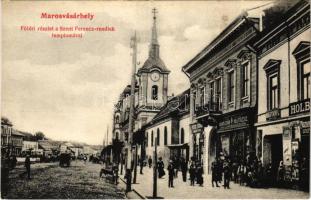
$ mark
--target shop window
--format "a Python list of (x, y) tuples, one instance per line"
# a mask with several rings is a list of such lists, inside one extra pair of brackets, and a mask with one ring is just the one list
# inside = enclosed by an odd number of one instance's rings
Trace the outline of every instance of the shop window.
[(157, 100), (158, 98), (158, 86), (154, 85), (152, 87), (152, 100)]
[(233, 70), (229, 72), (228, 73), (228, 97), (229, 103), (234, 102), (234, 96), (235, 88), (235, 84), (234, 71)]
[(242, 87), (242, 97), (246, 97), (249, 96), (250, 78), (250, 62), (248, 61), (242, 65), (241, 70)]
[(279, 70), (281, 62), (280, 60), (276, 60), (270, 59), (267, 63), (263, 68), (266, 72), (267, 80), (267, 109), (270, 110), (278, 109), (279, 108), (280, 96), (280, 85)]
[(310, 98), (310, 42), (302, 41), (295, 49), (292, 54), (296, 57), (298, 75), (297, 79), (298, 83), (298, 91), (297, 89), (299, 101), (300, 100), (304, 100)]
[(156, 140), (158, 147), (160, 144), (160, 131), (158, 127), (157, 132), (157, 142)]
[(154, 134), (152, 130), (151, 135), (151, 146), (155, 145), (154, 144)]
[(168, 137), (167, 132), (167, 128), (165, 125), (164, 132), (164, 145), (167, 145), (167, 141)]
[(184, 142), (184, 130), (185, 129), (181, 128), (181, 134), (180, 139), (181, 137), (180, 143), (183, 144)]

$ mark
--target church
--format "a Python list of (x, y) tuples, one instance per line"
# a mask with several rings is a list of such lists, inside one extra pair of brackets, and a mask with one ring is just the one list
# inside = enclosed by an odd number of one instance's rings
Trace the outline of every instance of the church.
[[(158, 41), (157, 30), (157, 26), (156, 9), (153, 9), (153, 21), (151, 33), (151, 38), (148, 57), (140, 69), (138, 69), (136, 75), (135, 98), (135, 120), (133, 138), (133, 143), (138, 145), (138, 154), (139, 158), (145, 158), (152, 157), (152, 154), (155, 142), (157, 142), (158, 147), (158, 156), (163, 158), (164, 163), (167, 163), (172, 156), (183, 156), (189, 158), (189, 146), (186, 144), (189, 138), (189, 90), (184, 91), (182, 94), (175, 96), (168, 96), (168, 78), (170, 71), (160, 57), (160, 45)], [(121, 94), (119, 100), (115, 106), (113, 126), (113, 141), (121, 141), (124, 145), (128, 140), (129, 115), (130, 105), (130, 85), (127, 85)]]

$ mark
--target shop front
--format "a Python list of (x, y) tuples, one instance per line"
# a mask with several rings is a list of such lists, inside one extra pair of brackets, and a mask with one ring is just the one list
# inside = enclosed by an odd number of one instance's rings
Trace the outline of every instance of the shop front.
[(225, 114), (220, 118), (217, 131), (218, 137), (210, 138), (214, 140), (209, 142), (213, 145), (211, 146), (216, 146), (216, 149), (220, 149), (221, 153), (219, 153), (225, 157), (227, 157), (231, 160), (241, 163), (246, 161), (251, 158), (256, 156), (255, 143), (256, 143), (255, 130), (253, 126), (254, 118), (253, 119), (254, 114), (254, 110), (249, 108), (235, 111), (231, 113)]

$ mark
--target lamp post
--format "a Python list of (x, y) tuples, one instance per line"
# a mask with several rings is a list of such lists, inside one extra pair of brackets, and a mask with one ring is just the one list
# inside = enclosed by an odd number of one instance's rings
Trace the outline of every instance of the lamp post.
[(131, 170), (132, 154), (133, 133), (134, 126), (135, 98), (135, 88), (136, 76), (135, 78), (136, 72), (137, 48), (137, 44), (136, 31), (134, 35), (131, 39), (131, 48), (133, 49), (132, 58), (132, 63), (131, 84), (130, 106), (129, 121), (128, 137), (127, 150), (127, 164), (126, 175), (127, 179), (126, 192), (132, 191), (131, 190), (131, 186), (132, 174)]
[(157, 137), (155, 137), (154, 146), (154, 157), (153, 172), (153, 198), (156, 198), (157, 196)]

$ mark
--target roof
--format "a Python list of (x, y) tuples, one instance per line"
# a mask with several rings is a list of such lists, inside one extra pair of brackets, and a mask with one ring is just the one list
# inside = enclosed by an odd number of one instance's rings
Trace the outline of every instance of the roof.
[(156, 69), (163, 73), (169, 73), (170, 71), (170, 69), (169, 71), (160, 57), (149, 57), (145, 62), (142, 67), (138, 70), (138, 73), (146, 72), (150, 72)]
[(35, 141), (36, 139), (36, 137), (32, 134), (27, 132), (19, 131), (18, 132), (22, 135), (23, 135), (24, 140), (31, 141)]
[(148, 126), (149, 124), (153, 124), (158, 121), (169, 117), (173, 114), (175, 114), (181, 116), (189, 113), (190, 111), (190, 89), (185, 90), (185, 91), (169, 100), (161, 109), (159, 113), (145, 126)]
[(38, 142), (40, 147), (45, 150), (47, 150), (58, 149), (60, 145), (60, 144), (64, 143), (60, 141), (46, 140), (39, 140)]
[(5, 117), (1, 117), (1, 124), (11, 126), (13, 126), (12, 122), (7, 118)]
[(23, 137), (25, 135), (21, 134), (18, 130), (13, 129), (12, 134), (12, 135), (17, 136)]

